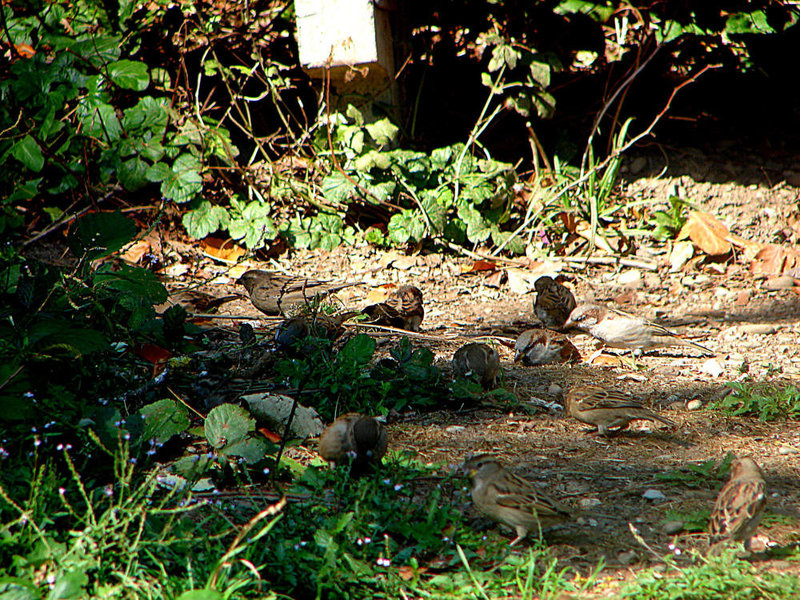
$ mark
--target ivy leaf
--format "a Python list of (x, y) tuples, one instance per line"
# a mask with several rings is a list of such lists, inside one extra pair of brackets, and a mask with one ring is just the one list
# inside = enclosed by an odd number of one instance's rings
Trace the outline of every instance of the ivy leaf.
[(228, 232), (233, 239), (244, 239), (246, 246), (250, 249), (262, 247), (266, 241), (274, 240), (277, 236), (278, 232), (270, 215), (271, 209), (269, 205), (258, 200), (252, 200), (239, 215), (231, 218), (228, 227)]
[(397, 245), (403, 245), (410, 241), (417, 241), (421, 240), (425, 233), (425, 228), (424, 219), (421, 213), (417, 210), (406, 209), (399, 213), (392, 216), (387, 226), (389, 241)]
[(437, 197), (431, 192), (425, 191), (422, 195), (421, 205), (423, 209), (428, 217), (432, 231), (428, 232), (432, 236), (438, 236), (443, 232), (446, 222), (446, 212), (444, 206), (440, 204)]
[(202, 200), (197, 208), (188, 212), (183, 216), (182, 221), (183, 225), (191, 236), (197, 239), (201, 239), (214, 232), (227, 226), (229, 217), (227, 211), (222, 207), (213, 205), (206, 200)]
[(171, 399), (163, 399), (142, 407), (139, 411), (144, 420), (143, 440), (154, 440), (160, 444), (166, 443), (172, 436), (182, 433), (189, 427), (190, 421), (183, 406)]
[(119, 60), (108, 65), (108, 72), (111, 79), (115, 84), (122, 88), (137, 91), (142, 91), (147, 88), (150, 83), (147, 65), (142, 62), (126, 60)]
[(363, 366), (369, 363), (374, 353), (376, 346), (375, 340), (370, 336), (363, 334), (358, 334), (349, 340), (339, 352), (336, 357), (337, 364), (349, 364), (357, 366)]
[(146, 269), (124, 265), (117, 269), (112, 271), (110, 267), (105, 266), (97, 271), (93, 278), (93, 285), (120, 292), (124, 296), (140, 298), (151, 305), (160, 304), (166, 301), (169, 295), (163, 284), (155, 273)]
[(475, 243), (483, 242), (490, 237), (491, 230), (488, 224), (474, 207), (470, 205), (464, 205), (458, 211), (459, 218), (467, 224), (466, 235), (470, 242)]
[(119, 250), (133, 239), (137, 232), (137, 228), (133, 221), (127, 218), (119, 211), (111, 213), (90, 213), (81, 218), (72, 232), (69, 241), (70, 247), (76, 256), (85, 256), (90, 260), (108, 255)]
[(126, 190), (133, 191), (140, 189), (149, 182), (146, 176), (149, 166), (144, 160), (137, 156), (121, 163), (117, 171), (117, 176), (120, 182)]
[(377, 145), (387, 145), (396, 140), (399, 130), (387, 117), (370, 124), (365, 125), (365, 128)]
[(340, 204), (346, 202), (355, 188), (354, 183), (340, 172), (336, 171), (328, 175), (323, 179), (321, 184), (323, 196), (328, 200), (336, 204)]
[(267, 445), (265, 441), (261, 439), (253, 437), (248, 437), (244, 439), (227, 445), (220, 451), (227, 456), (238, 456), (243, 458), (247, 463), (251, 464), (255, 463), (264, 458), (267, 451)]
[(179, 203), (188, 202), (202, 190), (202, 178), (200, 171), (202, 166), (198, 158), (190, 154), (181, 154), (174, 162), (168, 177), (162, 181), (161, 190), (162, 194), (167, 198)]
[(40, 146), (31, 135), (27, 135), (11, 147), (11, 154), (30, 170), (37, 173), (40, 172), (44, 164), (44, 158)]
[(204, 425), (204, 433), (210, 445), (217, 449), (243, 441), (249, 432), (255, 430), (255, 421), (244, 408), (231, 404), (221, 404), (210, 411)]

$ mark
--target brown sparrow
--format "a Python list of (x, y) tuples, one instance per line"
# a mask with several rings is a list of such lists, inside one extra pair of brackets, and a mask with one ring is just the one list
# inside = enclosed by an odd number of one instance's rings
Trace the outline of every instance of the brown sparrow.
[(486, 390), (497, 386), (497, 378), (500, 372), (500, 360), (497, 350), (484, 343), (468, 343), (457, 350), (454, 354), (452, 359), (454, 372), (456, 376), (467, 378), (475, 377)]
[(707, 355), (714, 355), (713, 351), (690, 340), (682, 338), (661, 326), (634, 315), (595, 304), (581, 303), (573, 310), (563, 328), (575, 327), (591, 335), (612, 347), (636, 350), (646, 350), (652, 348), (666, 346), (692, 346)]
[(757, 464), (751, 458), (743, 458), (734, 461), (731, 466), (730, 478), (720, 491), (710, 518), (709, 525), (711, 553), (716, 553), (726, 539), (744, 542), (745, 549), (749, 550), (750, 540), (758, 525), (766, 503), (766, 485), (763, 474)]
[(625, 429), (632, 420), (640, 420), (659, 421), (670, 426), (676, 426), (676, 423), (651, 411), (629, 396), (616, 390), (608, 390), (599, 386), (591, 385), (571, 387), (565, 398), (565, 408), (568, 414), (577, 420), (596, 427), (599, 434), (607, 435), (610, 428)]
[(576, 301), (572, 293), (567, 287), (548, 276), (542, 276), (536, 280), (534, 285), (537, 295), (534, 304), (534, 313), (548, 329), (561, 329), (576, 306)]
[(416, 286), (405, 285), (391, 293), (384, 302), (366, 307), (362, 312), (369, 316), (372, 323), (394, 327), (411, 331), (419, 331), (424, 315), (423, 300), (422, 292)]
[(356, 413), (347, 413), (340, 416), (323, 431), (319, 440), (318, 451), (323, 459), (335, 465), (345, 464), (352, 461), (353, 469), (357, 467), (362, 469), (372, 463), (379, 463), (386, 452), (388, 444), (385, 428), (376, 418)]
[(283, 315), (286, 310), (295, 305), (307, 303), (317, 296), (323, 296), (353, 285), (357, 283), (331, 283), (298, 276), (289, 276), (264, 270), (249, 270), (240, 277), (237, 282), (245, 287), (254, 306), (262, 312), (268, 315)]
[(538, 491), (530, 482), (506, 470), (494, 456), (483, 454), (468, 459), (464, 464), (464, 468), (472, 479), (471, 497), (477, 509), (494, 520), (504, 523), (514, 529), (517, 537), (509, 544), (514, 545), (523, 539), (530, 530), (537, 530), (570, 519), (572, 515), (569, 509)]
[(514, 362), (520, 362), (526, 366), (563, 363), (581, 361), (581, 355), (577, 349), (566, 336), (553, 331), (541, 328), (534, 328), (522, 332), (516, 340)]

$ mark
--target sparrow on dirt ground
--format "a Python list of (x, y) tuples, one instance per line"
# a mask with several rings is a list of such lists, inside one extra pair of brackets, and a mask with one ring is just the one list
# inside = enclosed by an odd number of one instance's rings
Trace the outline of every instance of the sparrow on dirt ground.
[(318, 451), (323, 459), (335, 465), (352, 464), (353, 471), (362, 471), (371, 464), (379, 463), (387, 450), (388, 442), (385, 428), (376, 418), (356, 413), (347, 413), (340, 416), (323, 431), (319, 440)]
[(464, 345), (455, 352), (452, 359), (454, 374), (459, 377), (468, 378), (474, 377), (486, 390), (497, 386), (497, 378), (500, 372), (500, 361), (498, 351), (487, 344), (474, 342)]
[(611, 347), (640, 350), (666, 346), (688, 346), (698, 349), (705, 355), (712, 356), (715, 352), (697, 343), (679, 336), (663, 327), (638, 316), (592, 303), (581, 303), (572, 311), (563, 329), (574, 327), (588, 333)]
[(571, 519), (573, 515), (569, 509), (536, 489), (530, 482), (506, 470), (494, 456), (483, 454), (468, 459), (464, 464), (464, 469), (472, 479), (471, 497), (477, 509), (489, 517), (514, 529), (517, 537), (509, 544), (513, 546), (524, 538), (529, 531), (540, 531), (544, 528)]
[(534, 304), (534, 313), (548, 329), (561, 329), (564, 325), (572, 311), (576, 306), (576, 301), (572, 293), (567, 287), (548, 276), (543, 276), (535, 280), (534, 287), (537, 294)]
[(517, 339), (514, 347), (515, 351), (514, 362), (520, 362), (526, 366), (532, 366), (563, 363), (580, 361), (582, 357), (577, 349), (566, 336), (550, 330), (541, 328), (533, 328), (522, 332)]
[(616, 390), (609, 390), (599, 386), (591, 385), (572, 387), (566, 395), (564, 404), (567, 413), (578, 421), (594, 426), (600, 435), (607, 435), (610, 429), (625, 429), (632, 420), (641, 420), (658, 421), (672, 427), (677, 425), (674, 421), (659, 415), (648, 409), (628, 395)]
[(710, 544), (710, 554), (716, 554), (722, 548), (726, 540), (743, 541), (745, 549), (749, 550), (751, 538), (755, 532), (762, 515), (766, 502), (766, 484), (761, 470), (752, 458), (742, 458), (732, 462), (729, 481), (723, 486), (718, 495), (709, 522)]
[(265, 270), (248, 270), (236, 281), (245, 287), (254, 306), (263, 313), (273, 316), (282, 315), (291, 307), (301, 304), (306, 304), (318, 296), (324, 296), (350, 286), (357, 285), (357, 283), (338, 283), (322, 281), (299, 276), (289, 276)]
[(417, 332), (424, 317), (423, 294), (417, 287), (410, 285), (405, 285), (392, 292), (384, 302), (366, 307), (362, 312), (370, 318), (368, 322), (376, 324), (399, 328), (404, 330)]

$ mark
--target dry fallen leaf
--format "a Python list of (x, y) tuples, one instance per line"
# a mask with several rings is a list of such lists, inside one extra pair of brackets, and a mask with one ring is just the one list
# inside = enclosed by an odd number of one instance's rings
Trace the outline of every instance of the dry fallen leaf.
[(590, 359), (589, 364), (596, 366), (603, 367), (618, 367), (622, 366), (622, 362), (620, 358), (616, 356), (607, 354), (600, 354), (595, 356)]
[(788, 248), (774, 244), (770, 244), (764, 246), (756, 255), (751, 265), (750, 269), (753, 274), (772, 275), (782, 275), (786, 273), (791, 274), (794, 269), (800, 268), (800, 251), (793, 248)]
[(366, 301), (371, 304), (377, 304), (385, 301), (388, 297), (397, 287), (395, 284), (386, 284), (370, 289), (366, 297)]
[(124, 252), (120, 256), (121, 259), (132, 264), (137, 264), (145, 254), (151, 250), (151, 245), (149, 240), (145, 239), (141, 239), (133, 242), (124, 248)]
[(462, 274), (472, 273), (486, 271), (493, 271), (497, 269), (497, 266), (495, 262), (483, 260), (477, 260), (472, 263), (467, 265), (461, 265), (460, 270)]
[(731, 243), (727, 240), (731, 233), (726, 226), (710, 214), (699, 211), (692, 211), (678, 236), (679, 240), (687, 237), (704, 252), (712, 257), (726, 254), (731, 251)]
[(694, 253), (694, 248), (692, 243), (688, 241), (681, 241), (674, 244), (669, 258), (670, 266), (670, 272), (679, 272), (684, 265), (691, 259)]
[(216, 260), (226, 263), (236, 263), (240, 258), (246, 254), (246, 250), (229, 240), (225, 240), (210, 236), (201, 241), (201, 245), (204, 255)]

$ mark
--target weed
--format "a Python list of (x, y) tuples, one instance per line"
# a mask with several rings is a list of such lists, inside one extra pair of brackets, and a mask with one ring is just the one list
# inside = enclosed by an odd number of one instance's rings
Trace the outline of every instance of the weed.
[(718, 462), (714, 459), (710, 459), (699, 464), (688, 464), (684, 467), (678, 469), (655, 474), (655, 478), (659, 480), (691, 487), (698, 487), (707, 486), (710, 480), (717, 481), (723, 480), (727, 477), (730, 470), (730, 466), (735, 457), (730, 451), (722, 460)]
[(733, 391), (720, 400), (710, 404), (708, 408), (721, 410), (726, 413), (735, 416), (756, 416), (763, 421), (769, 421), (778, 419), (793, 418), (800, 416), (800, 389), (794, 386), (779, 387), (772, 385), (756, 385), (741, 383), (727, 383)]

